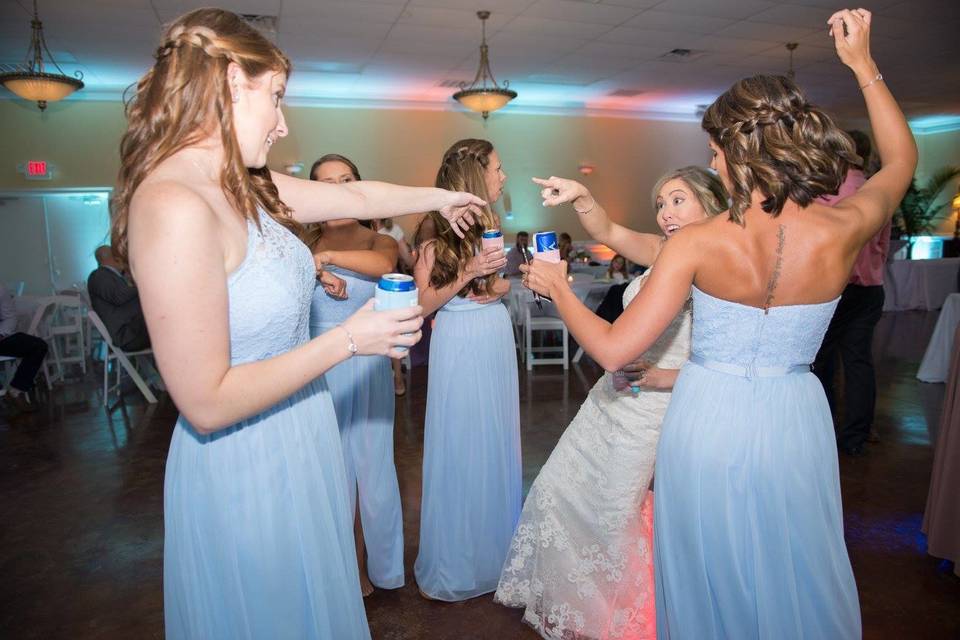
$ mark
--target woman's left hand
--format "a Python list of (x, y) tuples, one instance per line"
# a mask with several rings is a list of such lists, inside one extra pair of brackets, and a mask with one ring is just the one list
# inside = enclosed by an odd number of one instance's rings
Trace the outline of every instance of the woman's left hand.
[(625, 366), (623, 370), (626, 378), (631, 387), (656, 390), (670, 390), (674, 386), (679, 370), (673, 369), (662, 369), (645, 360), (639, 360)]
[(552, 298), (552, 292), (556, 291), (561, 287), (568, 287), (569, 283), (567, 279), (567, 263), (563, 261), (553, 263), (542, 260), (534, 259), (527, 265), (520, 265), (520, 271), (524, 274), (521, 281), (524, 286), (540, 295)]
[(510, 291), (511, 286), (511, 282), (502, 278), (498, 278), (494, 283), (490, 291), (484, 294), (475, 294), (471, 293), (467, 297), (471, 300), (480, 304), (487, 304), (499, 301)]
[(347, 291), (347, 284), (345, 280), (326, 270), (321, 270), (317, 276), (325, 292), (330, 296), (334, 298), (344, 300), (348, 298)]
[(468, 229), (480, 219), (483, 213), (482, 208), (488, 205), (485, 201), (471, 193), (448, 191), (447, 203), (437, 209), (448, 222), (456, 235), (461, 238), (465, 237), (463, 231)]

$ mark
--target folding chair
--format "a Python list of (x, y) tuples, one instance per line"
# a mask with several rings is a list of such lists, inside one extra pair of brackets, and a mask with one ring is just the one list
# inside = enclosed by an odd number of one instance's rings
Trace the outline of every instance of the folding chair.
[[(111, 392), (120, 388), (123, 370), (128, 374), (147, 401), (152, 404), (158, 402), (156, 397), (132, 361), (142, 357), (152, 357), (153, 353), (152, 349), (146, 349), (138, 351), (126, 352), (114, 345), (107, 329), (102, 320), (94, 310), (90, 309), (87, 315), (106, 346), (104, 361), (103, 396), (103, 406), (108, 406), (109, 396)], [(113, 386), (109, 386), (109, 370), (112, 361), (116, 372), (116, 382)]]

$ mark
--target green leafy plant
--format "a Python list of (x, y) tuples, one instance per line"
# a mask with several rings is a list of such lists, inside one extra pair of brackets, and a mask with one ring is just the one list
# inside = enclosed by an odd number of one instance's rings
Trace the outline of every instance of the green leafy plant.
[(952, 195), (938, 203), (938, 196), (951, 181), (960, 175), (960, 167), (944, 167), (932, 175), (923, 185), (918, 187), (915, 178), (904, 196), (895, 215), (894, 221), (901, 233), (908, 238), (907, 259), (911, 258), (916, 236), (928, 234), (934, 230), (941, 219), (945, 218)]

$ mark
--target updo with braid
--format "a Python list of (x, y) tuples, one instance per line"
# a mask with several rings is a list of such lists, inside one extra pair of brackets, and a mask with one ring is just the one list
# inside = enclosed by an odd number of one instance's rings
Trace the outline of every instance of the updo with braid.
[[(488, 206), (483, 208), (480, 224), (472, 226), (464, 232), (464, 237), (460, 238), (454, 233), (448, 221), (438, 211), (429, 214), (436, 232), (435, 247), (435, 261), (431, 275), (431, 285), (440, 288), (456, 280), (480, 246), (483, 229), (499, 227), (498, 217), (492, 211), (487, 190), (485, 176), (494, 147), (489, 141), (481, 139), (463, 139), (453, 144), (444, 154), (435, 182), (436, 187), (453, 191), (469, 192), (488, 202)], [(464, 296), (471, 292), (480, 294), (485, 292), (494, 279), (493, 275), (471, 281), (458, 295)]]
[(792, 200), (803, 208), (822, 195), (837, 193), (849, 168), (861, 164), (852, 140), (825, 112), (810, 104), (793, 81), (783, 76), (757, 75), (737, 82), (707, 109), (702, 120), (702, 127), (725, 155), (732, 204), (728, 212), (732, 221), (742, 224), (744, 211), (750, 206), (752, 192), (758, 189), (763, 196), (762, 210), (775, 216), (781, 212), (787, 200)]
[(121, 163), (116, 191), (112, 200), (112, 246), (120, 261), (127, 262), (127, 226), (130, 202), (138, 186), (163, 161), (181, 149), (199, 142), (212, 134), (220, 136), (225, 154), (219, 182), (227, 199), (245, 218), (257, 221), (258, 206), (287, 227), (296, 227), (289, 208), (280, 200), (278, 191), (264, 168), (246, 167), (242, 158), (233, 120), (232, 98), (227, 76), (227, 65), (235, 62), (250, 79), (269, 72), (290, 73), (291, 63), (278, 48), (236, 14), (218, 9), (206, 8), (192, 11), (175, 20), (168, 28), (156, 53), (154, 66), (138, 81), (126, 105), (127, 128), (120, 145)]

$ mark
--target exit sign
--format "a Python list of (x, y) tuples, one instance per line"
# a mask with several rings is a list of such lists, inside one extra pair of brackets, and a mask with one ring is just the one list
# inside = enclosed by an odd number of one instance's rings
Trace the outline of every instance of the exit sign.
[(22, 173), (27, 180), (51, 180), (53, 176), (53, 171), (54, 167), (44, 160), (30, 160), (25, 163), (17, 166), (18, 173)]

